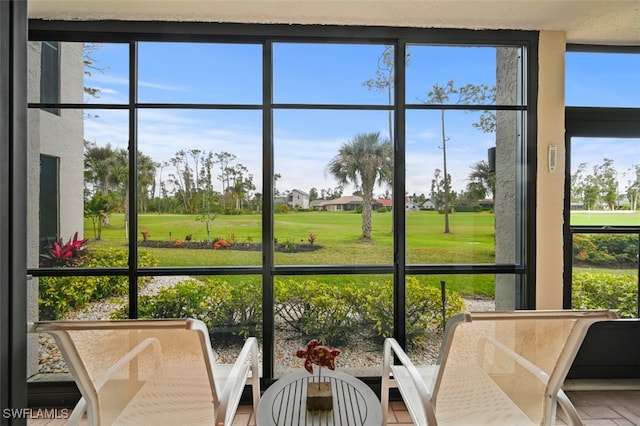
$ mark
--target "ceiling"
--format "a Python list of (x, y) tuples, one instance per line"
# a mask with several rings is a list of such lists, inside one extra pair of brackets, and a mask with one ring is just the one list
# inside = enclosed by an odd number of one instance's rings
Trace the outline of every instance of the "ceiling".
[(566, 32), (567, 43), (614, 45), (640, 45), (640, 0), (412, 0), (28, 0), (29, 18), (60, 20), (124, 20), (147, 21), (183, 21), (249, 23), (366, 25), (425, 27), (435, 28), (550, 30)]

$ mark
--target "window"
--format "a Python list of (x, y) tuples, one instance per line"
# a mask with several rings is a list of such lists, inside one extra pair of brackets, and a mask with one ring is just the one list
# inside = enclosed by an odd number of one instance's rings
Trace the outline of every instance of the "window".
[(566, 128), (566, 147), (567, 153), (565, 197), (565, 270), (565, 306), (575, 308), (599, 308), (616, 309), (621, 317), (638, 317), (640, 313), (640, 277), (638, 273), (638, 250), (640, 238), (638, 215), (638, 188), (640, 184), (640, 157), (636, 148), (640, 142), (640, 56), (635, 48), (599, 49), (570, 46), (567, 53), (566, 84), (567, 97)]
[(566, 55), (566, 104), (572, 106), (609, 107), (640, 107), (640, 55), (632, 53), (581, 51), (569, 50)]
[[(40, 99), (41, 103), (57, 104), (60, 100), (60, 64), (59, 43), (46, 41), (41, 44), (41, 62)], [(58, 109), (54, 108), (45, 108), (43, 109), (55, 114), (59, 113)]]
[[(299, 365), (294, 351), (314, 336), (345, 350), (338, 363), (360, 376), (379, 375), (383, 337), (394, 335), (416, 353), (427, 353), (428, 335), (441, 329), (443, 295), (446, 318), (466, 306), (499, 309), (528, 307), (530, 197), (532, 137), (528, 114), (534, 106), (525, 74), (535, 80), (535, 68), (525, 60), (530, 49), (535, 49), (535, 34), (458, 32), (390, 28), (382, 33), (363, 28), (340, 37), (340, 28), (245, 27), (247, 34), (224, 33), (224, 26), (211, 26), (212, 33), (185, 38), (195, 28), (186, 23), (178, 29), (139, 36), (105, 26), (104, 40), (96, 45), (89, 33), (76, 32), (59, 47), (71, 53), (62, 68), (76, 79), (56, 104), (62, 113), (59, 121), (39, 121), (35, 112), (44, 101), (29, 103), (34, 149), (60, 157), (60, 234), (65, 241), (77, 231), (88, 254), (72, 261), (39, 265), (32, 255), (29, 272), (39, 279), (40, 293), (49, 292), (39, 306), (41, 317), (165, 317), (187, 315), (203, 319), (211, 328), (212, 337), (232, 351), (247, 333), (261, 336), (264, 378), (271, 379)], [(91, 292), (90, 300), (77, 296), (70, 305), (60, 286)], [(54, 40), (59, 32), (37, 32), (37, 39)], [(496, 150), (496, 168), (489, 169), (488, 151)], [(84, 93), (81, 109), (76, 94)]]
[(39, 238), (41, 247), (47, 244), (47, 241), (52, 241), (58, 238), (59, 232), (59, 158), (47, 155), (40, 155), (40, 180), (39, 221), (40, 227)]
[(638, 296), (640, 289), (640, 277), (638, 273), (638, 251), (640, 236), (637, 189), (640, 184), (640, 158), (636, 148), (640, 140), (640, 127), (637, 120), (638, 112), (633, 110), (597, 108), (585, 110), (578, 108), (567, 108), (567, 148), (568, 154), (565, 212), (568, 224), (565, 234), (565, 305), (572, 308), (587, 308), (616, 309), (620, 317), (637, 318), (640, 314)]

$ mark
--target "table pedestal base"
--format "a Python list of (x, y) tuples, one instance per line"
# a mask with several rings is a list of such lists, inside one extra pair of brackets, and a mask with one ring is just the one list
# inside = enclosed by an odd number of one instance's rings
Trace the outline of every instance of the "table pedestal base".
[(307, 388), (307, 410), (331, 410), (333, 407), (333, 398), (331, 384), (330, 382), (323, 382), (317, 383), (309, 382)]

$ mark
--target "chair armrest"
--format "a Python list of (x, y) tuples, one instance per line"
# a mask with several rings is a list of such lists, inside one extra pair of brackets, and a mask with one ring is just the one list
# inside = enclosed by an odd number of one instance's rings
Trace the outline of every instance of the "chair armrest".
[[(543, 370), (499, 341), (490, 337), (483, 337), (480, 341), (492, 345), (504, 353), (535, 376), (539, 380), (545, 384), (549, 381), (549, 375)], [(478, 353), (480, 358), (484, 352), (481, 350)], [(478, 365), (482, 365), (479, 359)]]
[[(254, 337), (249, 337), (246, 341), (230, 372), (220, 396), (220, 402), (216, 416), (216, 425), (231, 425), (243, 390), (250, 373), (252, 382), (254, 402), (254, 410), (257, 405), (256, 395), (259, 397), (259, 371), (258, 348), (257, 339)], [(251, 364), (248, 365), (249, 358), (251, 358)]]
[(104, 372), (104, 373), (100, 379), (96, 381), (95, 388), (98, 390), (119, 370), (124, 366), (128, 364), (141, 353), (152, 345), (154, 352), (154, 358), (156, 369), (162, 364), (161, 355), (161, 347), (157, 338), (146, 338), (132, 349)]
[[(398, 343), (394, 338), (387, 338), (384, 343), (383, 370), (383, 380), (388, 379), (389, 374), (391, 374), (391, 364), (395, 355), (400, 363), (404, 366), (418, 394), (422, 407), (413, 407), (413, 409), (422, 408), (428, 424), (437, 424), (434, 408), (431, 401), (432, 397), (431, 393), (419, 372)], [(395, 377), (396, 383), (399, 378)]]

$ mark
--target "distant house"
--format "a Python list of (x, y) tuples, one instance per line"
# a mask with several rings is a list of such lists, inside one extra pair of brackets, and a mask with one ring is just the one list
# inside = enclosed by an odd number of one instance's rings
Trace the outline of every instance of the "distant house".
[(427, 199), (420, 205), (420, 209), (425, 210), (434, 210), (436, 209), (436, 205), (431, 199)]
[(322, 210), (331, 211), (352, 211), (362, 204), (363, 199), (359, 196), (344, 196), (339, 198), (330, 200), (325, 200), (322, 204)]
[[(363, 197), (353, 195), (351, 196), (344, 196), (336, 199), (326, 200), (314, 200), (310, 206), (316, 210), (329, 211), (353, 211), (363, 204)], [(382, 207), (391, 206), (391, 200), (372, 200), (372, 210), (376, 210)]]
[(309, 194), (297, 189), (293, 189), (287, 198), (287, 204), (290, 209), (294, 209), (298, 208), (307, 209), (310, 207)]
[(493, 209), (494, 205), (494, 201), (491, 199), (484, 199), (478, 201), (478, 205), (480, 205), (483, 209), (484, 210), (488, 210)]
[(418, 211), (420, 210), (420, 206), (412, 201), (406, 200), (405, 203), (405, 210), (412, 211)]
[(324, 210), (323, 207), (324, 203), (328, 201), (327, 200), (321, 199), (315, 199), (317, 200), (310, 201), (310, 208), (314, 209), (315, 210)]
[(284, 196), (278, 196), (274, 197), (274, 204), (278, 205), (286, 205), (288, 200), (288, 197)]
[(389, 209), (390, 211), (392, 208), (393, 204), (391, 199), (377, 199), (376, 201), (375, 199), (374, 209), (376, 208), (375, 205), (375, 204), (379, 204), (381, 208), (382, 207), (385, 207)]

